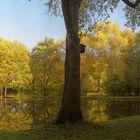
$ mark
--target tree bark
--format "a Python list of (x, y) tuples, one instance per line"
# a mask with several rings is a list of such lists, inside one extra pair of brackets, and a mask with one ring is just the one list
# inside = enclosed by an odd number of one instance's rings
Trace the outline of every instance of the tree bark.
[(80, 41), (78, 37), (78, 20), (79, 10), (81, 2), (81, 0), (62, 0), (62, 8), (64, 16), (65, 23), (67, 31), (66, 44), (66, 52), (65, 69), (65, 73), (64, 90), (61, 107), (57, 118), (56, 121), (56, 123), (74, 123), (82, 120), (83, 119), (80, 106)]

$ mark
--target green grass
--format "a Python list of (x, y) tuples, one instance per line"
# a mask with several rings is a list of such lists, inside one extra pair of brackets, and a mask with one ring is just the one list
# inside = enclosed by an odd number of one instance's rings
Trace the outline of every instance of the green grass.
[(93, 99), (98, 100), (111, 101), (140, 101), (140, 96), (84, 96), (81, 98), (86, 99)]
[[(82, 99), (92, 99), (97, 100), (112, 101), (140, 101), (140, 96), (107, 96), (103, 94), (92, 94), (88, 96), (81, 96)], [(26, 93), (22, 92), (24, 93), (18, 93), (14, 95), (7, 95), (7, 98), (14, 98), (19, 101), (34, 100), (32, 99), (39, 100), (44, 99), (44, 96), (43, 95), (35, 94), (35, 95), (30, 93)], [(53, 95), (55, 94), (51, 95), (52, 94), (48, 95), (47, 94), (46, 98), (58, 98), (59, 100), (63, 97), (58, 95), (59, 94)]]
[(48, 124), (45, 129), (41, 126), (33, 128), (31, 128), (27, 130), (20, 130), (19, 128), (15, 129), (6, 129), (0, 130), (0, 140), (140, 140), (140, 116), (135, 116), (133, 117), (128, 117), (120, 119), (112, 120), (102, 123), (97, 123), (93, 124), (87, 123), (82, 123), (74, 125), (58, 125)]

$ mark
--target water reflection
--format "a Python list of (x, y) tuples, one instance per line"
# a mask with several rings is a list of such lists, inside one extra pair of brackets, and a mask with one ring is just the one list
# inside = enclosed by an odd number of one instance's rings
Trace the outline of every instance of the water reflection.
[(107, 102), (103, 102), (94, 100), (89, 100), (85, 102), (84, 102), (83, 106), (84, 118), (86, 118), (87, 121), (91, 121), (98, 122), (105, 121), (109, 119), (109, 114), (107, 112), (108, 104)]
[(92, 100), (88, 99), (90, 100), (85, 100), (83, 105), (83, 109), (84, 115), (86, 119), (86, 120), (96, 122), (106, 121), (112, 119), (120, 118), (122, 117), (136, 115), (140, 115), (140, 101), (101, 101), (90, 99)]
[(58, 109), (58, 104), (55, 102), (58, 100), (43, 99), (45, 100), (34, 100), (23, 102), (19, 102), (15, 100), (7, 99), (6, 98), (0, 100), (0, 129), (5, 129), (10, 127), (12, 128), (29, 129), (34, 126), (41, 125), (43, 124), (45, 126), (48, 121), (52, 121), (55, 117)]
[(32, 100), (30, 104), (28, 104), (32, 107), (30, 109), (30, 113), (31, 115), (33, 120), (32, 123), (33, 127), (35, 125), (45, 124), (43, 125), (46, 126), (46, 123), (54, 120), (57, 113), (58, 107), (58, 101), (53, 99), (44, 99), (42, 100)]
[[(30, 128), (35, 126), (42, 125), (46, 126), (47, 122), (53, 121), (55, 118), (58, 112), (59, 107), (60, 99), (54, 98), (49, 98), (38, 100), (35, 99), (33, 100), (23, 102), (5, 98), (0, 100), (0, 129), (4, 129), (8, 128), (15, 129), (30, 129)], [(135, 115), (140, 115), (140, 101), (101, 101), (90, 99), (85, 99), (83, 100), (82, 101), (82, 107), (84, 118), (89, 121), (99, 122), (104, 121), (111, 119)]]

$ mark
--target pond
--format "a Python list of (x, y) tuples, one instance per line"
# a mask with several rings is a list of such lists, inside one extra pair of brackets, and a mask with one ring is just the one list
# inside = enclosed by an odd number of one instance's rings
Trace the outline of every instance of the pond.
[[(30, 129), (31, 127), (43, 125), (46, 126), (47, 123), (53, 121), (55, 118), (58, 112), (58, 110), (60, 106), (60, 99), (55, 98), (41, 99), (25, 101), (19, 101), (12, 99), (6, 99), (6, 98), (0, 100), (0, 129), (4, 129), (8, 128), (13, 129)], [(103, 100), (87, 99), (82, 99), (82, 110), (85, 120), (92, 122), (100, 122), (123, 117), (128, 116), (136, 115), (140, 115), (140, 101), (107, 101)]]
[(118, 101), (110, 100), (101, 100), (87, 99), (83, 104), (82, 106), (84, 114), (84, 116), (87, 121), (98, 122), (106, 121), (108, 120), (115, 119), (123, 117), (131, 116), (136, 115), (140, 115), (140, 101), (122, 100), (123, 101), (116, 100)]

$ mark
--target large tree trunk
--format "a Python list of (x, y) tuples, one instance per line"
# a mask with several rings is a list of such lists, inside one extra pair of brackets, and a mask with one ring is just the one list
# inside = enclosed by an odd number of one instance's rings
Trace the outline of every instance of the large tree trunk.
[(65, 80), (64, 91), (61, 108), (59, 112), (58, 116), (56, 120), (56, 123), (76, 122), (83, 120), (82, 119), (82, 115), (80, 105), (80, 41), (78, 37), (78, 17), (81, 0), (62, 0), (62, 8), (64, 16), (67, 31), (66, 46), (66, 51), (65, 70)]

